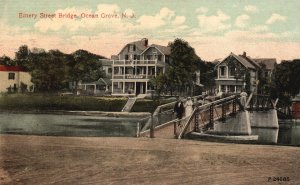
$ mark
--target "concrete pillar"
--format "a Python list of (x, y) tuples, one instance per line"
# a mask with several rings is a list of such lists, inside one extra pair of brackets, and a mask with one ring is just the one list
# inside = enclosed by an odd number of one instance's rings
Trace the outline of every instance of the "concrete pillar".
[(94, 88), (94, 93), (95, 95), (97, 91), (97, 87), (95, 83)]
[(112, 95), (114, 92), (114, 82), (112, 82)]
[(136, 94), (136, 82), (134, 82), (134, 94)]
[(225, 91), (227, 94), (228, 90), (228, 85), (225, 85)]
[(147, 94), (148, 90), (148, 82), (146, 80), (146, 89), (145, 87), (146, 91), (145, 94)]
[(237, 86), (234, 86), (234, 91), (236, 94), (237, 90)]

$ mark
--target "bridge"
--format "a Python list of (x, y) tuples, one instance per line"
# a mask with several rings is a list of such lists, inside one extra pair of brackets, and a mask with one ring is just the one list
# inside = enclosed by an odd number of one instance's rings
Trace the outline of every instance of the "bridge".
[(220, 136), (225, 135), (237, 139), (239, 138), (253, 140), (258, 139), (252, 136), (251, 128), (255, 127), (260, 128), (279, 128), (278, 118), (282, 119), (291, 118), (291, 112), (289, 106), (278, 100), (272, 100), (269, 96), (263, 95), (258, 95), (250, 94), (250, 96), (243, 98), (238, 95), (234, 95), (227, 97), (211, 101), (212, 102), (205, 101), (205, 96), (198, 96), (194, 97), (196, 101), (194, 110), (191, 116), (178, 120), (173, 113), (174, 102), (160, 106), (157, 108), (151, 117), (147, 118), (140, 122), (138, 135), (140, 136), (164, 138), (174, 138), (181, 139), (193, 135), (200, 135), (204, 136), (213, 135)]

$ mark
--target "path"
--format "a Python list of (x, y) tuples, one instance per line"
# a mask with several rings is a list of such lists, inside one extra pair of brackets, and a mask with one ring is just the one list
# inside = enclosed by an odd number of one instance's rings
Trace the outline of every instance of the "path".
[(130, 112), (136, 100), (136, 98), (134, 97), (129, 97), (125, 105), (122, 110), (122, 112)]
[(99, 138), (27, 136), (0, 135), (0, 146), (1, 150), (0, 161), (0, 166), (4, 171), (0, 170), (0, 185), (6, 180), (7, 184), (89, 184), (149, 184), (153, 185), (160, 184), (220, 184), (278, 184), (278, 182), (268, 182), (268, 177), (289, 177), (290, 182), (280, 182), (284, 184), (300, 184), (299, 170), (300, 164), (300, 151), (298, 147), (271, 146), (255, 145), (231, 144), (186, 140), (138, 138)]

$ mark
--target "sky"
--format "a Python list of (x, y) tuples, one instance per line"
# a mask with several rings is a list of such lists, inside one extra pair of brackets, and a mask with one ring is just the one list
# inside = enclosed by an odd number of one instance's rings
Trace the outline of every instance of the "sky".
[(162, 1), (154, 0), (92, 0), (88, 1), (78, 0), (46, 0), (42, 1), (26, 0), (0, 0), (0, 56), (5, 55), (12, 57), (21, 45), (27, 45), (31, 48), (58, 49), (66, 53), (70, 53), (80, 49), (84, 49), (108, 57), (119, 53), (123, 46), (127, 43), (145, 38), (149, 38), (149, 43), (165, 45), (177, 38), (185, 40), (193, 47), (200, 58), (207, 61), (224, 58), (232, 52), (236, 54), (241, 54), (245, 51), (252, 58), (275, 58), (279, 61), (300, 58), (300, 18), (299, 14), (300, 4), (299, 0), (190, 0), (166, 0)]

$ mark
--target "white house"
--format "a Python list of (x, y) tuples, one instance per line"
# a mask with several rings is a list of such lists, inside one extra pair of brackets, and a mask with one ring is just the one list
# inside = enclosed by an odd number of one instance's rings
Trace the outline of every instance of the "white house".
[[(250, 89), (249, 90), (253, 92), (257, 87), (258, 77), (258, 73), (259, 69), (262, 69), (261, 64), (265, 65), (265, 72), (269, 79), (272, 74), (272, 70), (273, 70), (276, 63), (276, 59), (272, 58), (259, 58), (253, 59), (246, 55), (246, 51), (241, 55), (236, 55), (232, 53), (223, 60), (219, 62), (216, 66), (217, 72), (217, 78), (215, 79), (217, 92), (234, 93), (240, 93), (246, 86), (246, 82), (247, 80), (245, 75), (240, 77), (241, 78), (236, 78), (235, 74), (237, 73), (237, 68), (233, 66), (239, 65), (243, 69), (249, 72), (249, 79), (250, 84), (249, 85)], [(229, 65), (230, 63), (235, 65)]]
[(169, 61), (169, 56), (171, 52), (169, 47), (153, 44), (148, 46), (148, 39), (144, 39), (137, 41), (126, 44), (121, 50), (117, 56), (116, 55), (110, 60), (112, 65), (112, 78), (111, 76), (112, 86), (111, 90), (113, 95), (128, 95), (132, 94), (136, 95), (141, 94), (148, 94), (152, 91), (149, 81), (151, 78), (156, 76), (161, 73), (164, 73), (166, 69), (166, 65)]
[(26, 91), (33, 90), (33, 84), (31, 81), (31, 75), (27, 72), (24, 71), (21, 67), (15, 66), (8, 66), (0, 65), (0, 92), (9, 92), (7, 91), (16, 92), (21, 92), (22, 90)]

